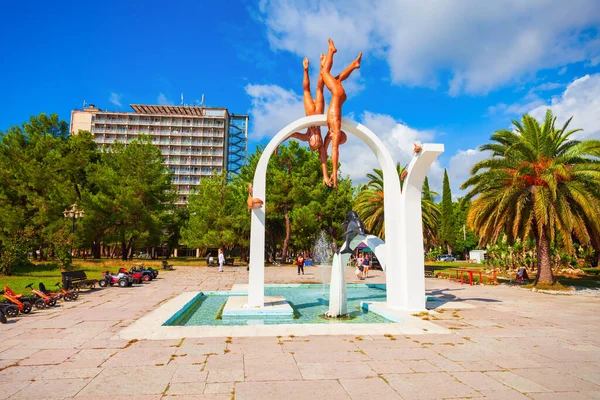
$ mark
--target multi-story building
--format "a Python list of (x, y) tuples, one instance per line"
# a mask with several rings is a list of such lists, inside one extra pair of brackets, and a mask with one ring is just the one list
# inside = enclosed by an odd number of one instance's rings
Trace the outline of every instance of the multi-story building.
[(191, 106), (149, 105), (132, 104), (133, 112), (122, 112), (104, 111), (92, 105), (81, 110), (72, 110), (70, 130), (72, 135), (82, 130), (90, 131), (99, 145), (109, 145), (117, 141), (127, 143), (142, 134), (148, 135), (153, 143), (162, 150), (164, 161), (174, 173), (173, 182), (176, 186), (179, 194), (179, 204), (185, 204), (193, 188), (204, 177), (209, 177), (215, 172), (227, 171), (231, 174), (237, 174), (246, 160), (248, 115), (228, 114), (228, 109)]

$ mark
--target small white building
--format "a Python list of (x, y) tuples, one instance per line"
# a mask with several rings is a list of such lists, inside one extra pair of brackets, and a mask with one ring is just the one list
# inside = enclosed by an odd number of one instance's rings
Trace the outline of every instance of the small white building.
[(469, 259), (471, 262), (480, 263), (485, 259), (486, 250), (471, 250), (469, 253)]

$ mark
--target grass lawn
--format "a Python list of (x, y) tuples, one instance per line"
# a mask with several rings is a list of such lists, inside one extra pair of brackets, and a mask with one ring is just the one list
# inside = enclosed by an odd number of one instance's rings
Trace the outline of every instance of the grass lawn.
[[(9, 286), (14, 292), (28, 294), (30, 291), (24, 287), (32, 282), (37, 290), (39, 282), (43, 282), (47, 288), (51, 290), (55, 288), (55, 284), (62, 281), (61, 270), (59, 266), (55, 263), (47, 262), (49, 263), (36, 263), (32, 266), (26, 269), (21, 270), (10, 276), (0, 275), (0, 289), (4, 289), (5, 286)], [(74, 259), (72, 270), (81, 270), (85, 271), (89, 279), (100, 279), (102, 272), (108, 270), (112, 272), (117, 272), (119, 268), (123, 267), (129, 270), (133, 265), (141, 263), (148, 267), (159, 269), (161, 274), (167, 273), (162, 270), (162, 260), (149, 260), (145, 259), (129, 261), (123, 261), (115, 259), (86, 260), (78, 259)], [(188, 259), (184, 258), (172, 258), (168, 260), (170, 264), (196, 266), (206, 264), (205, 260), (193, 258)]]

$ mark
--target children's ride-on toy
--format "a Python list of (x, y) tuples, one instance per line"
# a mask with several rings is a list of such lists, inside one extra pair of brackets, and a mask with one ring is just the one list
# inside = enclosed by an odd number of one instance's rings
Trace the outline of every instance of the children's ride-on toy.
[(135, 270), (134, 266), (129, 272), (124, 268), (120, 268), (118, 273), (125, 273), (130, 275), (132, 279), (133, 284), (140, 284), (144, 281), (146, 280), (147, 281), (149, 279), (144, 279), (144, 275), (142, 273)]
[[(15, 317), (17, 316), (19, 312), (19, 308), (14, 304), (1, 303), (0, 306), (0, 311), (4, 316), (4, 320), (6, 320), (6, 317)], [(1, 322), (4, 323), (6, 322)]]
[(140, 263), (139, 264), (135, 264), (132, 268), (132, 270), (140, 272), (142, 272), (146, 271), (146, 273), (150, 273), (153, 279), (157, 278), (159, 271), (154, 269), (151, 267), (145, 267), (144, 264)]
[[(31, 289), (32, 293), (38, 297), (38, 301), (40, 299), (44, 302), (46, 306), (51, 307), (55, 306), (57, 302), (60, 298), (61, 297), (53, 293), (52, 295), (46, 294), (38, 290), (34, 289), (33, 288), (33, 283), (30, 283), (25, 287)], [(36, 302), (36, 306), (38, 304), (37, 300)]]
[(99, 286), (102, 287), (117, 285), (120, 287), (127, 287), (133, 285), (133, 279), (128, 273), (120, 272), (117, 274), (113, 274), (109, 271), (102, 272), (103, 278), (98, 281)]
[(138, 273), (142, 275), (142, 280), (148, 282), (146, 281), (151, 281), (156, 278), (157, 274), (154, 273), (158, 271), (156, 271), (152, 269), (145, 268), (142, 266), (135, 267), (135, 266), (130, 269), (129, 273)]
[(36, 307), (36, 309), (43, 309), (47, 306), (44, 300), (39, 298), (35, 295), (26, 296), (22, 294), (16, 294), (10, 287), (6, 286), (4, 288), (4, 293), (11, 297), (20, 301), (21, 302), (26, 302)]
[[(17, 313), (13, 315), (7, 313), (7, 315), (12, 316), (16, 316), (20, 312), (24, 314), (27, 314), (31, 312), (32, 306), (30, 302), (26, 301), (22, 301), (6, 293), (3, 289), (0, 293), (4, 298), (3, 305), (10, 305), (10, 303), (14, 304), (17, 308)], [(10, 309), (13, 310), (15, 309)]]
[(67, 290), (63, 289), (59, 281), (55, 286), (58, 288), (59, 292), (54, 292), (47, 289), (43, 282), (41, 282), (37, 285), (41, 292), (48, 296), (59, 296), (65, 301), (69, 301), (77, 299), (79, 296), (79, 291), (75, 290)]
[(0, 323), (3, 324), (7, 323), (7, 319), (3, 311), (0, 308)]

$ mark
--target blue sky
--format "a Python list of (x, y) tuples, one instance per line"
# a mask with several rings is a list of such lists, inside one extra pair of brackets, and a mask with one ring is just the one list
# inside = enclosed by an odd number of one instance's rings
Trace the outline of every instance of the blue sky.
[[(333, 37), (338, 47), (333, 70), (339, 71), (362, 50), (364, 54), (361, 70), (345, 83), (349, 97), (344, 106), (344, 114), (364, 123), (382, 138), (398, 161), (408, 163), (413, 141), (445, 143), (446, 151), (429, 173), (434, 187), (440, 188), (443, 169), (447, 166), (455, 192), (473, 163), (485, 156), (475, 150), (494, 130), (508, 127), (511, 120), (528, 111), (539, 117), (549, 105), (563, 120), (575, 114), (574, 125), (586, 129), (580, 138), (600, 138), (600, 2), (592, 0), (562, 1), (498, 1), (475, 8), (464, 2), (411, 2), (400, 0), (327, 2), (323, 1), (239, 1), (217, 2), (180, 1), (170, 5), (157, 1), (103, 2), (38, 1), (6, 3), (0, 16), (1, 62), (0, 131), (41, 112), (57, 113), (68, 122), (72, 108), (81, 107), (84, 100), (105, 109), (128, 110), (131, 103), (179, 103), (182, 92), (190, 105), (205, 95), (206, 105), (228, 107), (234, 113), (250, 113), (251, 121), (249, 150), (264, 142), (284, 125), (303, 115), (301, 94), (302, 58), (308, 56), (314, 66), (320, 53), (326, 51), (327, 37)], [(370, 169), (377, 166), (375, 158), (361, 143), (350, 140), (341, 150), (342, 171), (359, 182)]]

